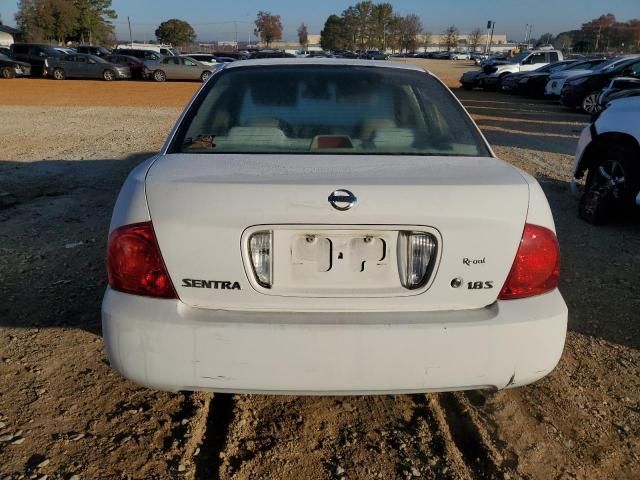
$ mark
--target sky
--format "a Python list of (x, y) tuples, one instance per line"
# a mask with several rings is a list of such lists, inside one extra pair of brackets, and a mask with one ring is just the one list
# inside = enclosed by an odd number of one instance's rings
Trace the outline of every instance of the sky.
[[(202, 0), (113, 0), (113, 6), (119, 17), (114, 22), (118, 39), (128, 40), (127, 15), (131, 18), (133, 36), (138, 40), (152, 40), (159, 23), (170, 18), (179, 18), (188, 22), (194, 27), (200, 41), (221, 40), (234, 40), (237, 26), (238, 41), (248, 41), (254, 27), (252, 23), (258, 11), (263, 10), (280, 15), (284, 26), (284, 39), (289, 40), (297, 39), (296, 31), (301, 22), (306, 23), (310, 34), (318, 34), (329, 14), (338, 14), (357, 1), (319, 0), (312, 2), (297, 0), (238, 0), (234, 1)], [(533, 38), (546, 32), (557, 33), (579, 27), (583, 23), (605, 13), (612, 13), (621, 21), (640, 17), (640, 0), (513, 0), (391, 0), (394, 10), (401, 14), (416, 13), (421, 19), (425, 30), (436, 34), (453, 24), (464, 34), (478, 27), (484, 28), (488, 19), (496, 22), (495, 33), (506, 33), (509, 39), (523, 40), (526, 24), (533, 24)], [(14, 15), (17, 9), (17, 0), (0, 0), (0, 13), (5, 24), (14, 25)]]

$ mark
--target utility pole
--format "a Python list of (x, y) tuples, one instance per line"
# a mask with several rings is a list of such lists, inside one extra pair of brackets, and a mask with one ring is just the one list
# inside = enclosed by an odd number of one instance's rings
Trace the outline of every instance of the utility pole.
[(238, 30), (237, 21), (234, 20), (233, 23), (234, 23), (235, 39), (235, 49), (237, 52), (238, 48)]
[(485, 54), (489, 54), (489, 31), (493, 22), (490, 19), (487, 23), (486, 43), (485, 46)]
[(491, 33), (489, 41), (489, 50), (490, 52), (492, 41), (493, 35), (494, 33), (495, 21), (491, 21)]
[(526, 47), (527, 43), (527, 38), (529, 26), (529, 24), (526, 24), (525, 27), (524, 33), (523, 46)]
[(600, 25), (599, 24), (598, 34), (597, 32), (595, 47), (595, 52), (598, 52), (599, 45), (599, 41), (601, 36), (601, 30), (602, 26)]
[(130, 40), (130, 45), (134, 44), (133, 43), (132, 36), (132, 30), (131, 25), (130, 18), (131, 17), (127, 16), (128, 25)]

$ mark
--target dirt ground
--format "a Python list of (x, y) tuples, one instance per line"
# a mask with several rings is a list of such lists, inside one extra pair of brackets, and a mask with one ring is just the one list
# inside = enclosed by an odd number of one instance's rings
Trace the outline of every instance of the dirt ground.
[[(595, 228), (576, 218), (577, 202), (567, 191), (572, 156), (578, 135), (589, 119), (550, 102), (517, 98), (497, 93), (455, 90), (500, 157), (536, 176), (546, 192), (554, 214), (563, 255), (562, 292), (570, 309), (569, 332), (561, 363), (548, 377), (530, 386), (498, 392), (468, 392), (422, 395), (350, 397), (307, 397), (158, 392), (135, 386), (110, 369), (101, 344), (99, 305), (107, 281), (103, 264), (107, 229), (114, 200), (125, 176), (140, 160), (158, 150), (183, 107), (199, 84), (25, 80), (0, 81), (0, 205), (0, 478), (77, 479), (252, 479), (256, 478), (355, 479), (435, 478), (640, 479), (640, 289), (637, 282), (640, 268), (640, 227), (637, 221)], [(424, 60), (419, 62), (454, 87), (468, 63)]]

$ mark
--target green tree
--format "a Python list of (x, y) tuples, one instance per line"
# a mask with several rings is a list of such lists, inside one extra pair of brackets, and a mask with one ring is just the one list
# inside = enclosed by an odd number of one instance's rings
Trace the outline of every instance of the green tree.
[(111, 7), (111, 0), (74, 0), (78, 13), (77, 32), (81, 43), (89, 42), (89, 44), (104, 42), (113, 35), (113, 26), (110, 20), (117, 18), (117, 14)]
[(160, 43), (175, 45), (187, 45), (191, 43), (195, 40), (196, 36), (195, 32), (191, 25), (185, 21), (178, 19), (171, 19), (161, 23), (155, 31), (155, 36)]
[(256, 18), (254, 34), (260, 38), (262, 42), (269, 46), (275, 40), (280, 40), (282, 37), (283, 26), (279, 15), (273, 15), (269, 12), (265, 11), (259, 11)]
[(343, 19), (337, 15), (330, 15), (325, 22), (324, 27), (321, 32), (321, 38), (320, 40), (321, 46), (324, 50), (335, 51), (350, 48), (350, 38), (348, 38)]
[(393, 12), (393, 8), (390, 3), (374, 4), (371, 10), (370, 19), (368, 41), (369, 46), (385, 50), (387, 46), (387, 36), (393, 20), (395, 20)]
[(15, 18), (27, 41), (53, 41), (62, 43), (68, 40), (93, 41), (103, 41), (112, 36), (113, 27), (109, 20), (117, 17), (115, 11), (111, 9), (111, 0), (18, 0), (18, 9)]

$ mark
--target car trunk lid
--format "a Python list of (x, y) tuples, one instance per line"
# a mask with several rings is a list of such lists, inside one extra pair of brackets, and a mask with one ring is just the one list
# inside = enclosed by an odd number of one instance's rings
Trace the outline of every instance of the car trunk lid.
[[(415, 311), (479, 308), (494, 302), (514, 260), (526, 218), (529, 187), (516, 169), (492, 157), (448, 157), (297, 155), (172, 154), (159, 157), (146, 176), (146, 194), (152, 221), (164, 260), (181, 300), (192, 307), (254, 310)], [(437, 241), (437, 257), (428, 283), (416, 291), (402, 288), (397, 262), (398, 231), (428, 232)], [(251, 267), (247, 239), (253, 231), (272, 230), (274, 241), (274, 288), (262, 289), (257, 283)], [(358, 200), (349, 210), (338, 210), (329, 203), (329, 194), (340, 189), (349, 190)], [(309, 255), (318, 255), (310, 265), (302, 243), (311, 235), (321, 245)], [(358, 272), (358, 264), (366, 260), (376, 267)], [(338, 268), (339, 260), (345, 261), (341, 271), (325, 267), (332, 262)]]

